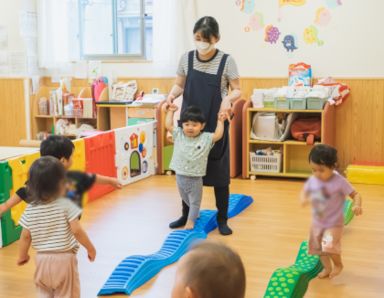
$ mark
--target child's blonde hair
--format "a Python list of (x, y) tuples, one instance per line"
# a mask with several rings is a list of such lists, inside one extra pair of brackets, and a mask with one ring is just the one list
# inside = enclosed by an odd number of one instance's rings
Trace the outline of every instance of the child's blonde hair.
[(185, 286), (190, 288), (199, 298), (243, 298), (245, 294), (246, 283), (244, 266), (239, 255), (226, 245), (216, 242), (208, 241), (204, 241), (193, 247), (183, 260), (183, 264), (180, 270), (183, 275), (183, 282)]

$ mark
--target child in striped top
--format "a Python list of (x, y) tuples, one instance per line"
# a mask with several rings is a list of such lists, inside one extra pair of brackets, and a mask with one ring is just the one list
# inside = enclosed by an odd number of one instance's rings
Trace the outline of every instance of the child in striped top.
[(80, 297), (80, 286), (76, 255), (79, 248), (79, 243), (87, 249), (89, 261), (94, 262), (96, 251), (92, 243), (81, 226), (78, 219), (81, 213), (81, 209), (69, 200), (64, 198), (65, 190), (65, 170), (61, 162), (54, 157), (46, 156), (35, 161), (30, 168), (27, 189), (31, 202), (27, 207), (19, 222), (23, 228), (20, 239), (18, 265), (25, 265), (30, 259), (28, 252), (31, 244), (36, 251), (36, 269), (34, 279), (37, 290), (38, 297), (69, 297), (73, 298)]

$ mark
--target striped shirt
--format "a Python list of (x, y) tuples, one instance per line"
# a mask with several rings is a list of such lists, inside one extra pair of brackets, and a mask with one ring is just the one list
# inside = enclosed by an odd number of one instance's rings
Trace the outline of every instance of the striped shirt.
[[(216, 54), (208, 61), (204, 61), (200, 60), (197, 56), (197, 51), (195, 51), (194, 58), (193, 68), (199, 71), (211, 74), (217, 74), (220, 63), (222, 58), (225, 53), (221, 50), (217, 50)], [(228, 56), (224, 69), (222, 78), (221, 83), (221, 89), (222, 97), (226, 97), (228, 93), (228, 89), (229, 81), (232, 80), (239, 79), (239, 75), (237, 66), (235, 61), (232, 56)], [(183, 54), (180, 60), (177, 72), (177, 75), (182, 76), (187, 76), (188, 72), (188, 57), (189, 51), (188, 53)]]
[(81, 209), (76, 206), (73, 202), (65, 198), (60, 198), (47, 204), (36, 205), (32, 204), (28, 205), (19, 222), (22, 227), (30, 231), (32, 239), (32, 245), (35, 250), (39, 252), (66, 252), (71, 251), (76, 253), (80, 247), (71, 230), (69, 223), (79, 217), (81, 213)]

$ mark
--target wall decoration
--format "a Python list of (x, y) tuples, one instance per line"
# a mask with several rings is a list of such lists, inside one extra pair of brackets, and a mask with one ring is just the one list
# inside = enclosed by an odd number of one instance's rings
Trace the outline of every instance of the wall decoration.
[(258, 31), (264, 28), (264, 23), (263, 16), (261, 13), (255, 12), (250, 18), (248, 23), (246, 27), (245, 26), (245, 31), (248, 32), (252, 30), (253, 31)]
[(306, 0), (279, 0), (279, 4), (280, 8), (282, 6), (292, 5), (290, 6), (301, 6), (305, 4), (306, 2)]
[(279, 38), (281, 33), (278, 28), (272, 25), (268, 25), (265, 29), (265, 36), (264, 40), (269, 43), (274, 44), (278, 41)]
[(335, 8), (342, 5), (342, 1), (340, 0), (325, 0), (326, 3), (329, 8)]
[(254, 11), (255, 7), (255, 0), (237, 0), (236, 3), (237, 6), (239, 6), (240, 10), (248, 14), (250, 14)]
[(288, 52), (292, 52), (297, 49), (298, 49), (295, 39), (293, 35), (286, 35), (283, 40), (282, 42), (284, 47), (287, 51)]
[(323, 41), (318, 38), (318, 29), (314, 26), (312, 25), (304, 29), (304, 33), (303, 36), (305, 43), (310, 44), (316, 44), (320, 46), (321, 46), (325, 43)]
[(316, 11), (316, 15), (314, 23), (317, 25), (322, 26), (326, 26), (330, 23), (331, 19), (331, 13), (327, 8), (321, 7)]
[[(289, 14), (291, 17), (295, 15), (297, 20), (303, 19), (304, 24), (309, 25), (306, 27), (297, 28), (298, 32), (293, 31), (290, 24), (286, 29), (290, 32), (284, 32), (284, 27), (290, 20), (285, 20), (280, 26), (272, 25), (277, 19), (273, 14), (269, 16), (264, 13), (264, 11), (256, 10), (257, 2), (254, 0), (236, 0), (235, 2), (240, 11), (249, 14), (248, 23), (243, 28), (244, 32), (252, 32), (264, 30), (264, 41), (271, 44), (275, 44), (280, 40), (285, 50), (289, 53), (296, 52), (299, 48), (300, 41), (302, 40), (306, 43), (304, 45), (319, 46), (324, 45), (324, 40), (319, 38), (321, 35), (321, 28), (329, 25), (332, 20), (332, 16), (331, 9), (338, 7), (342, 5), (342, 0), (323, 0), (323, 6), (318, 7), (314, 6), (309, 6), (310, 1), (304, 0), (280, 0), (276, 1), (276, 8), (278, 12), (277, 21), (281, 22), (281, 14), (284, 8), (288, 6), (292, 8)], [(311, 15), (311, 10), (315, 17), (309, 24), (307, 22)], [(301, 10), (297, 13), (292, 10)], [(309, 17), (301, 17), (302, 14)], [(303, 47), (302, 43), (300, 49)]]

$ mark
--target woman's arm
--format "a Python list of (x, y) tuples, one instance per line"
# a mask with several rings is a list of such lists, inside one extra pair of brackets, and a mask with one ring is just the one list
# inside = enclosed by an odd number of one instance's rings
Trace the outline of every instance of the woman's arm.
[(221, 106), (221, 110), (223, 111), (227, 111), (231, 109), (233, 103), (237, 101), (237, 100), (241, 98), (240, 81), (239, 79), (235, 79), (229, 81), (231, 91), (223, 100)]
[(181, 95), (184, 91), (185, 84), (186, 80), (186, 78), (187, 77), (178, 75), (176, 78), (175, 83), (172, 88), (167, 98), (167, 105), (171, 105), (175, 99)]

